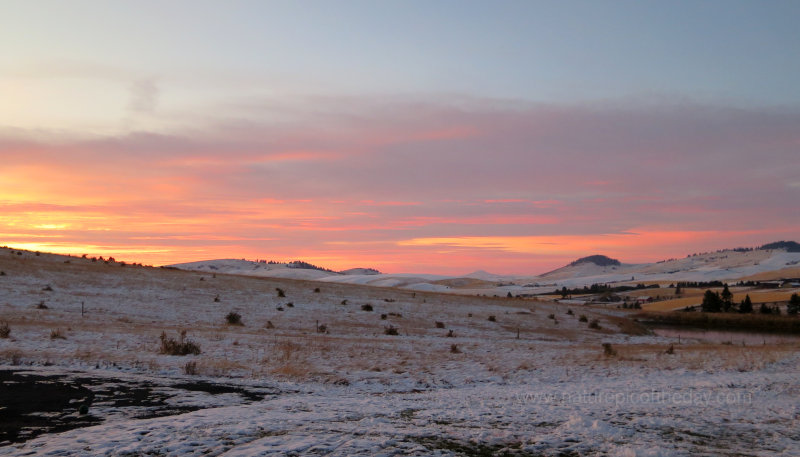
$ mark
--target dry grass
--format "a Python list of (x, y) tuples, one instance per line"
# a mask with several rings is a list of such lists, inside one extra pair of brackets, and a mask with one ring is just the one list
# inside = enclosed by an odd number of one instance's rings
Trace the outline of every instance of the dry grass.
[(800, 319), (796, 316), (788, 316), (753, 314), (723, 313), (679, 312), (642, 312), (634, 316), (640, 320), (672, 325), (698, 328), (735, 329), (765, 332), (788, 333), (800, 333)]
[(748, 281), (762, 281), (777, 280), (785, 278), (796, 278), (800, 277), (800, 267), (792, 267), (770, 272), (761, 273), (746, 277), (741, 280)]
[(787, 344), (748, 346), (706, 343), (672, 345), (673, 351), (672, 355), (667, 353), (670, 346), (646, 344), (626, 345), (614, 345), (613, 349), (616, 353), (615, 357), (610, 357), (606, 354), (599, 356), (590, 356), (594, 361), (609, 365), (621, 364), (660, 369), (672, 369), (683, 368), (691, 370), (725, 370), (748, 371), (759, 370), (793, 355), (798, 349), (797, 344)]

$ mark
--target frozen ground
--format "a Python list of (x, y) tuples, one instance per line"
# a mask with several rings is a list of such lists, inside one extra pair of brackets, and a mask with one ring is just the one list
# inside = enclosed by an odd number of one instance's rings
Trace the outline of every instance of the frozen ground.
[[(88, 413), (100, 421), (60, 433), (46, 433), (20, 443), (0, 443), (0, 455), (724, 455), (800, 455), (800, 402), (798, 345), (794, 343), (742, 347), (690, 341), (677, 342), (645, 334), (619, 311), (528, 300), (457, 296), (418, 291), (274, 278), (258, 278), (146, 268), (0, 249), (0, 320), (9, 322), (10, 338), (0, 339), (0, 369), (31, 375), (58, 375), (61, 383), (77, 383), (98, 391)], [(132, 386), (149, 386), (169, 408), (164, 417), (140, 412), (152, 406), (121, 403), (114, 398)], [(159, 334), (177, 338), (181, 330), (203, 350), (199, 355), (174, 356), (159, 354)], [(217, 392), (183, 388), (194, 383), (228, 386)], [(224, 317), (232, 310), (242, 315), (243, 326), (227, 325)], [(62, 413), (77, 415), (78, 403), (71, 403)], [(582, 317), (598, 322), (600, 329), (590, 329)], [(391, 326), (399, 335), (385, 334)], [(665, 353), (672, 342), (675, 354)]]

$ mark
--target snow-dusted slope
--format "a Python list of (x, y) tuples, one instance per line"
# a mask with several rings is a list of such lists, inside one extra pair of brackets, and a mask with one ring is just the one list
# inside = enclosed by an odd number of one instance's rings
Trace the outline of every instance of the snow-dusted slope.
[(187, 270), (214, 273), (230, 274), (265, 277), (271, 277), (293, 279), (302, 279), (315, 280), (331, 276), (338, 276), (338, 274), (327, 271), (313, 269), (292, 267), (291, 264), (274, 264), (236, 259), (219, 259), (214, 260), (186, 263), (171, 265), (171, 267)]
[(448, 276), (424, 274), (375, 274), (374, 270), (357, 268), (348, 270), (343, 274), (320, 270), (293, 268), (287, 264), (270, 264), (232, 259), (215, 260), (173, 265), (181, 269), (253, 276), (316, 280), (330, 282), (446, 292), (474, 295), (522, 295), (550, 292), (556, 287), (580, 287), (597, 283), (708, 281), (734, 281), (744, 278), (800, 265), (800, 253), (781, 250), (757, 250), (744, 252), (729, 250), (652, 263), (640, 264), (608, 264), (609, 259), (598, 256), (591, 256), (586, 259), (599, 258), (603, 265), (581, 259), (566, 266), (539, 276), (527, 276), (497, 275), (480, 270), (463, 276)]
[[(624, 311), (539, 301), (494, 299), (365, 287), (357, 285), (213, 274), (209, 272), (242, 267), (239, 261), (221, 261), (199, 273), (0, 250), (0, 321), (7, 322), (11, 334), (0, 340), (0, 371), (47, 378), (45, 386), (63, 382), (67, 390), (98, 388), (91, 380), (101, 378), (104, 388), (87, 401), (92, 424), (59, 433), (50, 430), (24, 443), (0, 442), (0, 455), (161, 455), (166, 456), (349, 455), (490, 455), (581, 456), (800, 455), (797, 422), (800, 356), (796, 342), (736, 346), (621, 333), (633, 323), (622, 318)], [(203, 350), (198, 355), (164, 355), (158, 350), (161, 331), (177, 338), (181, 330)], [(41, 415), (78, 417), (79, 401)], [(794, 258), (779, 254), (760, 261), (758, 267), (775, 266)], [(225, 325), (227, 313), (238, 312), (244, 325)], [(598, 320), (601, 329), (593, 330), (579, 315)], [(263, 393), (254, 399), (235, 392), (240, 390)], [(125, 386), (135, 386), (139, 395), (126, 395)], [(617, 352), (616, 356), (604, 355), (603, 344)], [(142, 398), (156, 400), (159, 405), (141, 404)], [(397, 335), (384, 332), (388, 325), (398, 329)], [(406, 276), (407, 281), (434, 279)], [(62, 338), (48, 336), (60, 328)], [(6, 382), (0, 389), (17, 388)]]

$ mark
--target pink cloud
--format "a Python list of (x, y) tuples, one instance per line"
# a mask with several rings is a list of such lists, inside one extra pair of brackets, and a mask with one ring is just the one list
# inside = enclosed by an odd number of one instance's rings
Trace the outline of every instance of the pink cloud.
[[(537, 263), (523, 254), (479, 245), (397, 245), (408, 239), (462, 239), (572, 236), (581, 237), (615, 236), (648, 226), (648, 244), (628, 242), (631, 249), (618, 252), (638, 258), (656, 260), (667, 253), (651, 243), (662, 243), (677, 251), (701, 242), (756, 244), (800, 233), (800, 187), (794, 186), (800, 173), (798, 142), (800, 113), (789, 110), (698, 106), (607, 108), (535, 106), (503, 108), (497, 104), (454, 108), (444, 103), (375, 106), (354, 100), (350, 116), (297, 116), (292, 122), (276, 124), (254, 120), (208, 126), (193, 132), (162, 135), (139, 133), (109, 138), (30, 140), (31, 135), (0, 135), (0, 153), (4, 162), (0, 174), (0, 232), (21, 243), (43, 236), (37, 226), (64, 223), (61, 246), (115, 246), (126, 252), (146, 241), (147, 258), (169, 263), (200, 255), (266, 257), (272, 253), (330, 259), (339, 256), (351, 266), (363, 262), (407, 271), (425, 259), (442, 263), (442, 269), (485, 268), (533, 268)], [(541, 254), (560, 261), (568, 252)], [(361, 250), (356, 242), (377, 243)], [(321, 109), (336, 113), (332, 105)]]

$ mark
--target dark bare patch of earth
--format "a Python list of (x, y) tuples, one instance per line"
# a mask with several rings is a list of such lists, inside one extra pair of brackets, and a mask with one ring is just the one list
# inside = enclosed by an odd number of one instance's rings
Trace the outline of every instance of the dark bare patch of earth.
[(242, 387), (215, 383), (202, 380), (176, 383), (167, 379), (150, 378), (146, 380), (117, 378), (73, 373), (61, 374), (39, 374), (34, 371), (20, 370), (0, 370), (0, 446), (23, 442), (45, 433), (57, 433), (77, 428), (99, 424), (110, 418), (143, 419), (181, 414), (212, 406), (214, 401), (209, 402), (207, 397), (223, 394), (236, 394), (225, 401), (224, 405), (251, 403), (279, 393), (275, 389)]

